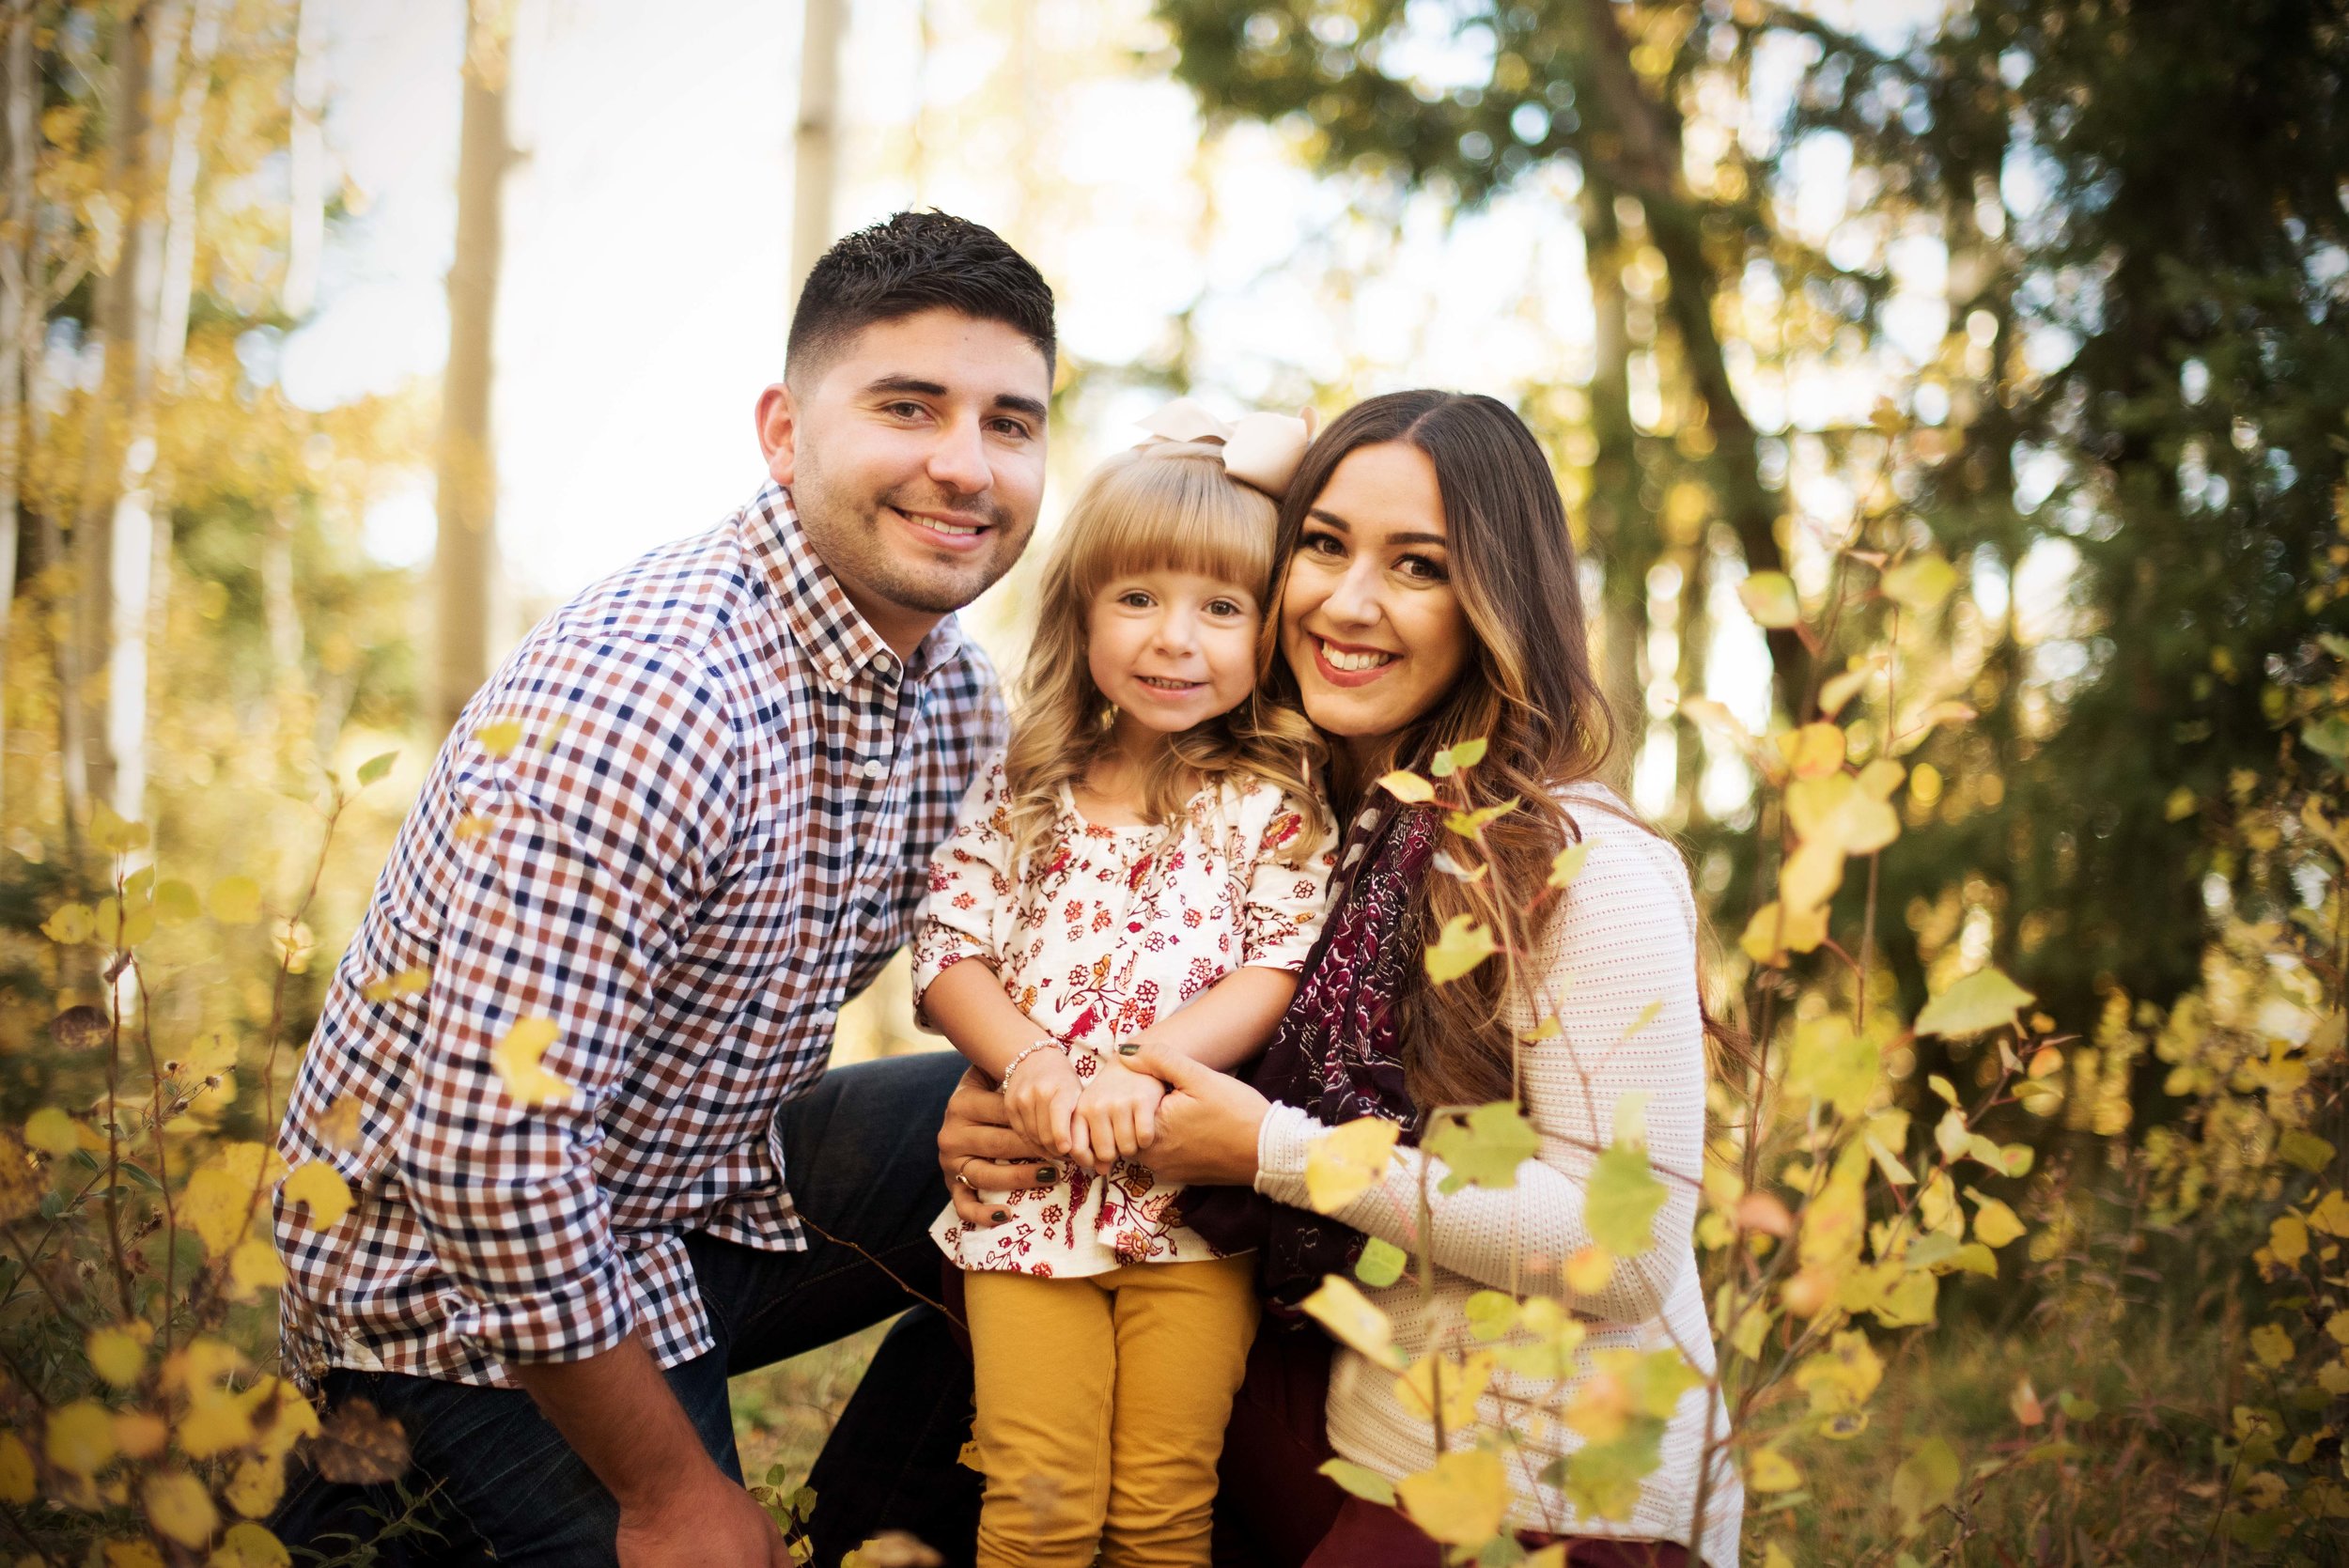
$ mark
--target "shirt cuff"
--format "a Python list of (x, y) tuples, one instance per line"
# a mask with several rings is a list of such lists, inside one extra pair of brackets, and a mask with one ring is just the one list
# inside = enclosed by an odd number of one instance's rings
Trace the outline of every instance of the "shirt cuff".
[(1258, 1137), (1258, 1171), (1253, 1185), (1256, 1191), (1268, 1198), (1294, 1207), (1309, 1207), (1303, 1176), (1309, 1149), (1315, 1139), (1328, 1129), (1303, 1108), (1276, 1103), (1269, 1108), (1260, 1126)]
[(633, 1293), (616, 1252), (599, 1260), (589, 1272), (570, 1281), (530, 1294), (469, 1300), (450, 1315), (449, 1329), (503, 1364), (580, 1361), (612, 1349), (626, 1340), (635, 1328)]

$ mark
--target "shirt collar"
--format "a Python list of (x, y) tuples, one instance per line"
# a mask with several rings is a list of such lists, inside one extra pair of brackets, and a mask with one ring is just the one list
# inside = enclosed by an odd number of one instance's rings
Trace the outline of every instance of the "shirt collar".
[[(896, 655), (865, 620), (807, 540), (788, 489), (771, 481), (765, 484), (739, 515), (739, 524), (747, 551), (772, 590), (789, 631), (807, 655), (817, 678), (832, 691), (841, 691), (868, 666), (886, 680), (899, 668)], [(910, 674), (923, 681), (961, 656), (966, 640), (957, 616), (943, 617), (916, 648)]]

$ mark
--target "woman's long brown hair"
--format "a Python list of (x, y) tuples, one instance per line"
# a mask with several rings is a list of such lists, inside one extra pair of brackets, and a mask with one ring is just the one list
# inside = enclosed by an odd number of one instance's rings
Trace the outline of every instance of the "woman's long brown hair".
[[(1546, 457), (1530, 429), (1509, 407), (1489, 396), (1423, 390), (1375, 396), (1347, 411), (1313, 442), (1280, 510), (1278, 605), (1311, 508), (1344, 458), (1360, 447), (1402, 442), (1425, 454), (1435, 469), (1444, 517), (1450, 576), (1475, 638), (1470, 660), (1451, 692), (1347, 774), (1357, 791), (1392, 767), (1423, 764), (1439, 748), (1483, 737), (1489, 748), (1476, 766), (1455, 777), (1470, 808), (1521, 802), (1486, 825), (1491, 896), (1503, 910), (1527, 911), (1543, 905), (1554, 857), (1581, 835), (1557, 791), (1602, 773), (1614, 743), (1613, 723), (1593, 663), (1575, 551), (1563, 499)], [(1490, 961), (1450, 986), (1414, 985), (1401, 1002), (1407, 1083), (1415, 1104), (1425, 1110), (1514, 1097), (1516, 1039), (1508, 1017), (1511, 1001), (1508, 968)], [(1467, 886), (1450, 875), (1430, 873), (1416, 907), (1422, 943), (1454, 914), (1481, 913)], [(1295, 675), (1275, 659), (1267, 675), (1284, 701), (1295, 702)]]

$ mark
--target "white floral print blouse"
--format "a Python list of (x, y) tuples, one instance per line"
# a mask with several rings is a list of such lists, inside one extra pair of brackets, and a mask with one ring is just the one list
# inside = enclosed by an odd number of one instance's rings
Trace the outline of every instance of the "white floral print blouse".
[[(943, 970), (968, 957), (986, 962), (1039, 1034), (1063, 1040), (1080, 1077), (1090, 1077), (1116, 1046), (1242, 967), (1300, 970), (1319, 933), (1335, 837), (1299, 850), (1306, 818), (1294, 800), (1261, 781), (1238, 779), (1199, 791), (1174, 825), (1103, 826), (1085, 820), (1065, 791), (1057, 822), (1030, 853), (1012, 862), (1007, 786), (1000, 751), (966, 795), (954, 834), (935, 852), (912, 962), (916, 1004)], [(1201, 1260), (1218, 1255), (1202, 1237), (1176, 1222), (1172, 1203), (1179, 1188), (1122, 1159), (1103, 1177), (1072, 1168), (1064, 1182), (1011, 1193), (1007, 1224), (967, 1231), (948, 1206), (931, 1234), (963, 1269), (1064, 1277), (1096, 1275), (1131, 1263)]]

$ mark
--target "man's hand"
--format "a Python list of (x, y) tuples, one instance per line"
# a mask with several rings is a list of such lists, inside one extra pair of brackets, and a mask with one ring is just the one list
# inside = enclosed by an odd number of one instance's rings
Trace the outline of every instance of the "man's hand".
[(712, 1564), (726, 1568), (789, 1568), (788, 1553), (779, 1529), (744, 1489), (721, 1471), (641, 1339), (630, 1337), (610, 1350), (574, 1362), (509, 1362), (511, 1373), (620, 1505), (615, 1547), (625, 1568), (667, 1568), (671, 1565)]
[(1161, 1079), (1169, 1088), (1157, 1111), (1158, 1133), (1151, 1149), (1149, 1168), (1164, 1180), (1186, 1184), (1252, 1185), (1258, 1172), (1258, 1133), (1271, 1103), (1252, 1086), (1155, 1043), (1124, 1059), (1129, 1067)]
[(712, 1467), (696, 1482), (676, 1489), (638, 1509), (622, 1506), (615, 1545), (618, 1561), (625, 1568), (693, 1568), (709, 1563), (730, 1568), (793, 1568), (785, 1539), (770, 1514), (739, 1486)]
[(1156, 1110), (1167, 1089), (1159, 1079), (1104, 1057), (1099, 1070), (1083, 1087), (1075, 1113), (1076, 1159), (1091, 1168), (1109, 1166), (1114, 1158), (1132, 1158), (1152, 1143), (1156, 1130)]
[(1010, 1215), (1002, 1203), (1003, 1193), (1060, 1181), (1064, 1168), (1049, 1152), (1034, 1145), (1011, 1127), (1008, 1110), (982, 1074), (974, 1067), (967, 1071), (949, 1102), (938, 1137), (940, 1161), (958, 1219), (968, 1226), (983, 1229), (1006, 1222)]

